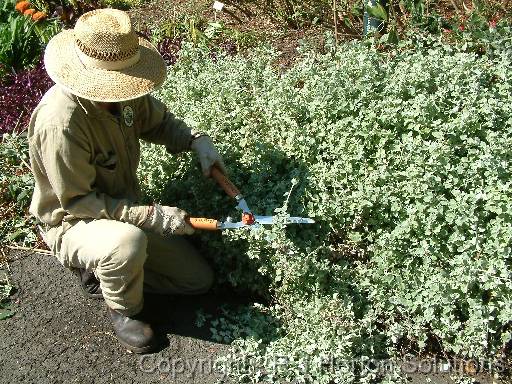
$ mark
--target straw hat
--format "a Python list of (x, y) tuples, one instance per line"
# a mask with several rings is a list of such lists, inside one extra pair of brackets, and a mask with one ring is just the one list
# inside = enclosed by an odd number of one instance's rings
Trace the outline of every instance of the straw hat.
[(166, 77), (166, 66), (161, 56), (155, 47), (145, 39), (138, 37), (134, 31), (127, 13), (114, 9), (99, 9), (83, 14), (78, 20), (73, 30), (64, 30), (50, 40), (45, 51), (44, 61), (47, 72), (54, 82), (76, 95), (93, 101), (114, 102), (128, 100), (147, 94), (162, 84)]

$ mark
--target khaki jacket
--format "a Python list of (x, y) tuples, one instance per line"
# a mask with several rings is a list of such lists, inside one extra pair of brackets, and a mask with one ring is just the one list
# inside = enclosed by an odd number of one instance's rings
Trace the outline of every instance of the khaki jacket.
[(169, 153), (178, 153), (189, 149), (192, 131), (181, 121), (168, 112), (164, 104), (150, 95), (120, 103), (120, 116), (116, 117), (110, 113), (94, 106), (90, 101), (72, 95), (55, 85), (45, 95), (33, 113), (28, 129), (30, 161), (35, 180), (35, 188), (29, 212), (49, 226), (54, 228), (64, 222), (87, 218), (97, 219), (104, 218), (124, 221), (129, 207), (135, 204), (142, 197), (136, 172), (140, 157), (139, 139), (165, 145)]

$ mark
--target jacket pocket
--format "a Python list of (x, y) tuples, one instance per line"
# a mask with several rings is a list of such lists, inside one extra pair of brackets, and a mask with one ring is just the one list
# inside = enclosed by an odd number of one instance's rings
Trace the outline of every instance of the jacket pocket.
[(99, 153), (95, 158), (95, 162), (96, 176), (95, 185), (98, 190), (105, 193), (113, 196), (117, 194), (116, 185), (119, 185), (116, 181), (118, 170), (118, 159), (117, 155), (113, 152), (109, 152), (106, 156), (104, 153)]
[(115, 171), (117, 167), (117, 160), (118, 162), (117, 155), (113, 152), (111, 151), (106, 154), (102, 153), (98, 153), (95, 158), (95, 165), (98, 167), (103, 168), (110, 171)]

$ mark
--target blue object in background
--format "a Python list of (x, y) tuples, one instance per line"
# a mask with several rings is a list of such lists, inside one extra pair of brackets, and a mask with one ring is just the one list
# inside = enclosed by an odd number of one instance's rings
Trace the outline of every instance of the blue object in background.
[(368, 5), (369, 6), (373, 7), (379, 4), (379, 3), (385, 7), (385, 3), (377, 0), (368, 0), (365, 7), (363, 22), (363, 35), (366, 36), (369, 31), (382, 31), (384, 27), (385, 21), (369, 15), (367, 9)]

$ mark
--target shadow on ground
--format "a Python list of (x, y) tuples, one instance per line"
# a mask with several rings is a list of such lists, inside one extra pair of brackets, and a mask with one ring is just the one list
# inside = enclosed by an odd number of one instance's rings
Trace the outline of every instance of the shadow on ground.
[(167, 334), (168, 345), (157, 353), (143, 357), (127, 352), (116, 340), (102, 300), (87, 299), (81, 293), (75, 281), (76, 277), (62, 267), (52, 256), (31, 253), (26, 255), (11, 255), (12, 284), (19, 288), (13, 298), (16, 312), (13, 317), (0, 322), (0, 383), (211, 383), (223, 378), (222, 374), (214, 363), (217, 358), (228, 353), (228, 346), (211, 341), (208, 326), (199, 329), (195, 324), (196, 311), (200, 309), (215, 316), (221, 304), (236, 305), (247, 303), (246, 299), (223, 293), (214, 293), (201, 296), (179, 297), (169, 297), (156, 295), (146, 296), (146, 302), (156, 320), (158, 328)]
[(210, 292), (204, 295), (192, 296), (170, 296), (151, 294), (145, 294), (145, 307), (148, 312), (148, 317), (158, 330), (162, 333), (172, 334), (210, 342), (214, 341), (211, 336), (208, 324), (200, 327), (196, 324), (197, 312), (200, 311), (212, 318), (217, 318), (223, 316), (221, 306), (234, 310), (240, 306), (249, 305), (254, 302), (251, 298), (238, 296), (224, 292)]

